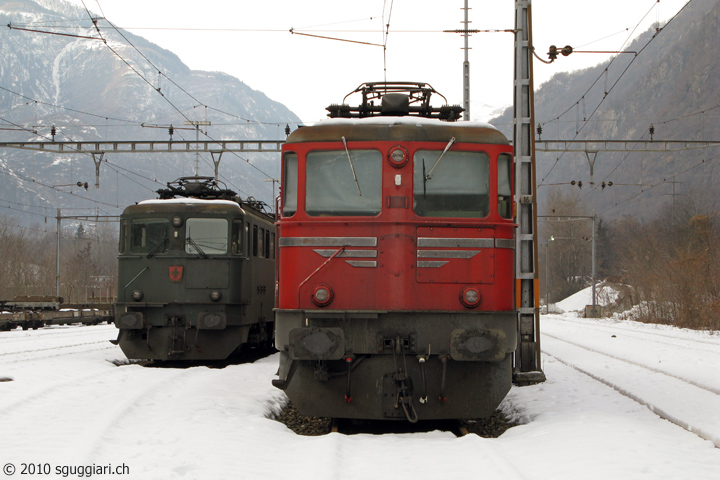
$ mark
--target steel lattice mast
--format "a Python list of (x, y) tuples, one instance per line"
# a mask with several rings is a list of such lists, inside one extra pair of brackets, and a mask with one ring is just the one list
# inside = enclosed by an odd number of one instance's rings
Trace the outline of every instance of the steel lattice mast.
[(518, 312), (518, 346), (515, 356), (513, 375), (515, 383), (528, 383), (544, 381), (545, 377), (540, 370), (539, 301), (537, 249), (537, 207), (534, 136), (534, 114), (531, 19), (531, 0), (516, 0), (514, 91), (514, 130), (513, 141), (515, 157), (515, 186), (516, 220), (519, 225), (516, 235), (515, 253), (516, 305)]

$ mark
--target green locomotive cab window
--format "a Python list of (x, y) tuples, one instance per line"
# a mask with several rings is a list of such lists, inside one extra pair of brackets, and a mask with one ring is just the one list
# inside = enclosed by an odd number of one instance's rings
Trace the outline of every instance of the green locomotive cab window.
[(130, 230), (130, 242), (129, 249), (130, 253), (152, 255), (166, 252), (168, 244), (168, 232), (170, 224), (168, 218), (151, 218), (149, 219), (142, 219), (132, 220)]
[(294, 153), (287, 153), (284, 158), (285, 162), (284, 171), (284, 182), (282, 186), (282, 215), (287, 217), (294, 215), (297, 209), (298, 185), (298, 156)]
[(265, 256), (264, 242), (265, 234), (265, 229), (259, 228), (258, 233), (256, 245), (257, 243), (257, 246), (258, 256), (262, 258), (266, 257)]
[(233, 220), (231, 236), (231, 248), (232, 254), (237, 255), (244, 255), (244, 248), (243, 241), (244, 237), (243, 220)]
[(223, 254), (227, 252), (228, 248), (228, 220), (220, 218), (187, 218), (186, 225), (185, 250), (187, 254), (198, 254), (202, 256), (213, 254)]
[(419, 150), (414, 157), (413, 194), (414, 192), (413, 207), (416, 214), (425, 217), (454, 217), (483, 218), (489, 214), (489, 156), (483, 152), (448, 151), (443, 155), (443, 150)]
[(503, 218), (510, 219), (512, 218), (512, 192), (511, 188), (512, 168), (512, 155), (504, 153), (499, 155), (498, 160), (498, 212)]
[(271, 250), (270, 231), (268, 230), (264, 230), (265, 236), (264, 245), (265, 253), (264, 257), (267, 258), (271, 258), (271, 253), (270, 255)]
[(374, 216), (380, 214), (382, 206), (382, 154), (377, 150), (339, 150), (337, 151), (313, 151), (308, 154), (306, 164), (306, 214), (314, 216)]
[(120, 222), (119, 243), (119, 254), (125, 253), (126, 246), (127, 224), (127, 220), (123, 220)]

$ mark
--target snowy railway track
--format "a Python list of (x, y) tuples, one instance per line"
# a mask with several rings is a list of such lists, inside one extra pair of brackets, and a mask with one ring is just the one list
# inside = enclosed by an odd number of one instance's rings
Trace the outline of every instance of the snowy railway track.
[[(659, 340), (644, 336), (642, 332), (635, 332), (634, 338), (623, 344), (624, 349), (620, 354), (615, 348), (597, 348), (597, 341), (587, 329), (582, 335), (572, 336), (573, 330), (545, 329), (562, 331), (563, 335), (543, 332), (543, 350), (544, 354), (612, 388), (623, 395), (645, 406), (655, 414), (720, 447), (720, 389), (716, 384), (717, 373), (695, 375), (690, 371), (673, 370), (662, 366), (660, 361), (654, 365), (649, 359), (647, 342), (661, 344)], [(688, 347), (690, 355), (694, 351)], [(694, 354), (700, 356), (707, 353)]]
[[(0, 365), (5, 364), (23, 362), (29, 360), (35, 360), (71, 354), (75, 353), (80, 354), (84, 354), (90, 351), (99, 350), (106, 350), (114, 347), (106, 340), (96, 341), (48, 347), (43, 348), (0, 353)], [(87, 348), (91, 345), (95, 347)]]
[(622, 357), (597, 350), (566, 339), (559, 338), (548, 334), (543, 334), (544, 338), (550, 338), (567, 343), (594, 353), (601, 355), (645, 369), (658, 374), (666, 375), (680, 381), (720, 396), (720, 388), (711, 385), (707, 385), (691, 380), (656, 367), (651, 366)]
[(12, 330), (8, 332), (0, 332), (0, 336), (3, 346), (19, 343), (27, 343), (29, 338), (46, 340), (51, 339), (61, 339), (64, 341), (71, 337), (88, 337), (97, 336), (97, 326), (74, 325), (66, 326), (45, 328), (33, 331)]
[(53, 329), (29, 332), (18, 335), (11, 332), (1, 332), (0, 337), (0, 366), (50, 358), (74, 354), (83, 354), (96, 350), (108, 350), (115, 347), (108, 341), (116, 337), (116, 331), (113, 325), (84, 327), (79, 326), (60, 329)]
[[(623, 331), (625, 335), (645, 341), (651, 341), (673, 346), (683, 346), (695, 349), (701, 349), (708, 352), (720, 355), (720, 336), (715, 340), (710, 340), (699, 338), (694, 338), (698, 332), (690, 330), (686, 331), (680, 329), (680, 332), (685, 333), (686, 337), (678, 336), (678, 330), (674, 329), (671, 334), (656, 330), (665, 326), (657, 325), (641, 324), (644, 328), (639, 335), (637, 327), (623, 326), (624, 323), (634, 323), (629, 322), (600, 324), (595, 322), (590, 322), (584, 319), (570, 319), (564, 316), (561, 321), (566, 324), (572, 324), (580, 326), (584, 329), (589, 329), (614, 334)], [(547, 316), (542, 319), (548, 321), (552, 321), (555, 316)], [(653, 337), (658, 337), (665, 340), (661, 341)]]

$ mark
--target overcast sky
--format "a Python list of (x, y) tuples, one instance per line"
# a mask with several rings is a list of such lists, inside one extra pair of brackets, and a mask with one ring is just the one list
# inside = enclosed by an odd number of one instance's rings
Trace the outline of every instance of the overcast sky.
[[(462, 104), (463, 37), (459, 34), (442, 32), (462, 28), (464, 0), (366, 0), (361, 2), (346, 0), (202, 0), (84, 0), (87, 7), (115, 24), (172, 51), (192, 69), (226, 72), (284, 104), (309, 125), (326, 117), (325, 107), (332, 103), (341, 103), (345, 95), (366, 81), (418, 81), (430, 83), (453, 104)], [(539, 55), (546, 59), (549, 45), (570, 45), (579, 50), (616, 50), (621, 48), (635, 28), (633, 37), (648, 29), (656, 21), (665, 22), (679, 11), (688, 0), (606, 0), (602, 2), (587, 2), (575, 0), (536, 0), (532, 2), (533, 42)], [(487, 120), (490, 109), (512, 104), (513, 59), (513, 35), (509, 33), (480, 33), (470, 36), (471, 117), (476, 120)], [(514, 29), (514, 0), (469, 0), (471, 29)], [(577, 53), (548, 65), (534, 61), (535, 88), (555, 73), (579, 69), (594, 65), (607, 58), (607, 54)], [(385, 41), (386, 47), (310, 37), (290, 33), (291, 28), (298, 32), (382, 45)], [(389, 34), (385, 40), (382, 32), (389, 19)], [(82, 0), (70, 0), (80, 5)]]

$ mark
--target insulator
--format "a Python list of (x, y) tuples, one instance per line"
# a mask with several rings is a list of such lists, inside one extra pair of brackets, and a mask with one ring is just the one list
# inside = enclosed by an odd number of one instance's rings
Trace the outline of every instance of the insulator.
[(549, 48), (548, 57), (550, 60), (555, 60), (557, 59), (558, 51), (556, 46), (555, 45), (551, 45)]
[(286, 136), (290, 136), (289, 135), (291, 132), (291, 128), (290, 130), (289, 124), (286, 124), (285, 131)]
[(168, 132), (171, 137), (173, 136), (174, 132), (174, 128), (171, 124), (169, 128), (168, 127)]
[(52, 137), (56, 137), (55, 136), (57, 132), (56, 131), (56, 127), (53, 125), (50, 132)]
[(566, 46), (562, 48), (561, 52), (563, 56), (568, 56), (573, 52), (573, 48), (569, 45), (566, 45)]
[(539, 137), (542, 133), (542, 129), (543, 130), (541, 125), (538, 125), (537, 128), (537, 133)]

